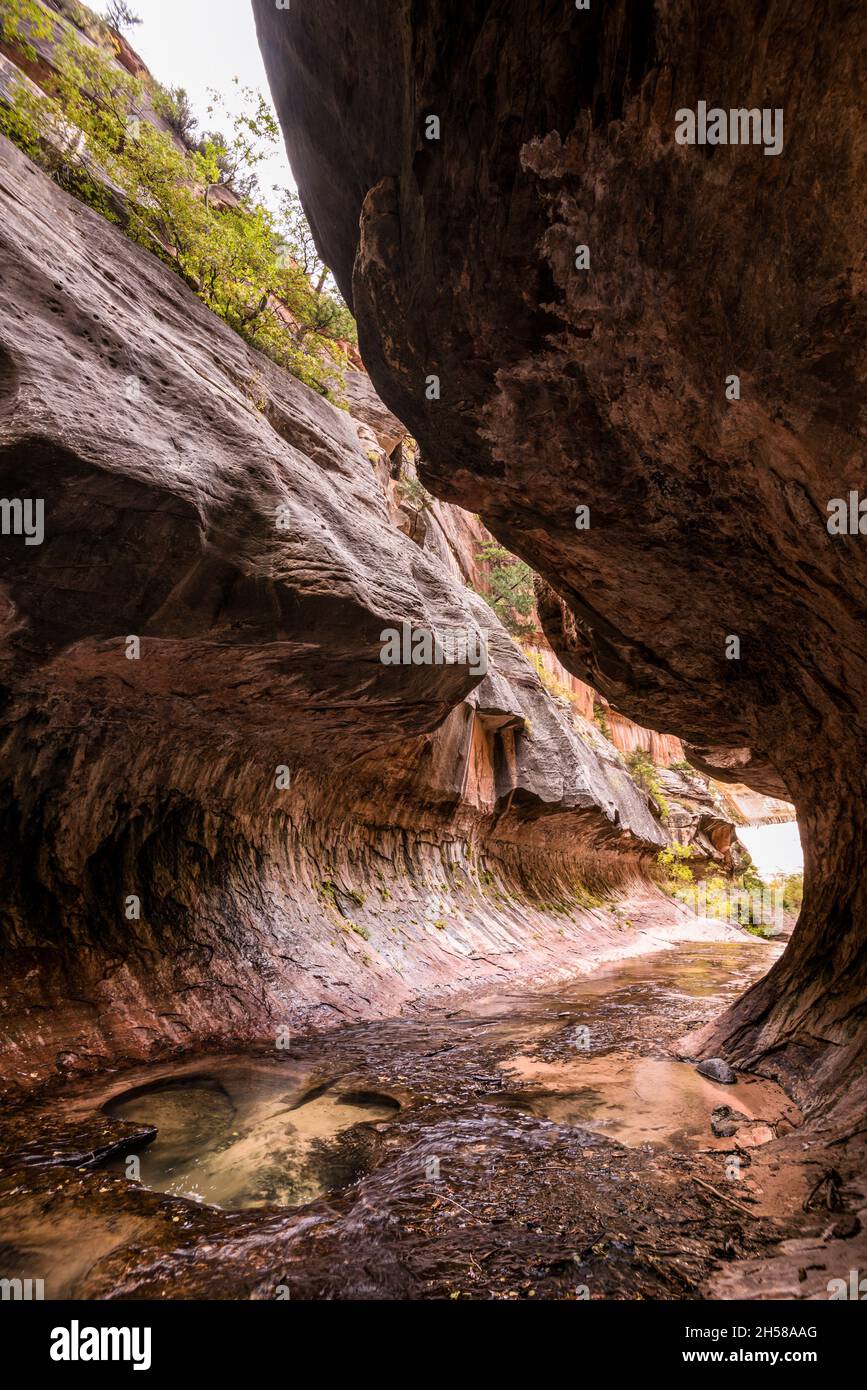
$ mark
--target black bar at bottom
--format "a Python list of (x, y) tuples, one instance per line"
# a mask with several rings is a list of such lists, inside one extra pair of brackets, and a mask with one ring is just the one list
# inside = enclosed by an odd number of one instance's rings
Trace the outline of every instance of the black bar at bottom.
[[(135, 1381), (215, 1378), (220, 1386), (237, 1377), (301, 1373), (306, 1381), (317, 1365), (332, 1382), (342, 1362), (348, 1370), (373, 1374), (380, 1363), (391, 1361), (391, 1374), (455, 1374), (478, 1366), (489, 1380), (496, 1363), (519, 1354), (526, 1370), (534, 1359), (551, 1368), (550, 1356), (575, 1358), (575, 1374), (594, 1366), (612, 1371), (668, 1372), (678, 1367), (701, 1377), (712, 1366), (734, 1371), (759, 1366), (771, 1377), (796, 1365), (827, 1375), (859, 1363), (867, 1324), (861, 1307), (846, 1306), (846, 1300), (813, 1302), (515, 1302), (178, 1302), (0, 1303), (6, 1355), (19, 1373), (32, 1370), (59, 1382), (132, 1374)], [(422, 1367), (410, 1365), (415, 1353), (422, 1356)]]

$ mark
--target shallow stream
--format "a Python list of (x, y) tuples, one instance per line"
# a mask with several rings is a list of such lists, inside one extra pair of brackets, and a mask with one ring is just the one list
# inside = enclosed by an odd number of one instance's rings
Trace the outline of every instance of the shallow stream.
[[(748, 1254), (752, 1235), (725, 1235), (733, 1210), (725, 1177), (734, 1142), (711, 1131), (712, 1112), (723, 1104), (781, 1134), (799, 1123), (797, 1109), (772, 1082), (741, 1075), (733, 1086), (707, 1080), (670, 1051), (676, 1037), (717, 1013), (769, 968), (781, 947), (749, 941), (690, 945), (629, 960), (550, 990), (488, 996), (455, 1010), (441, 1009), (290, 1040), (288, 1048), (239, 1056), (197, 1057), (83, 1085), (51, 1117), (82, 1143), (97, 1122), (115, 1142), (121, 1120), (130, 1138), (104, 1161), (50, 1170), (30, 1159), (31, 1192), (19, 1180), (12, 1205), (0, 1192), (6, 1256), (26, 1275), (45, 1270), (53, 1291), (89, 1296), (276, 1297), (275, 1288), (291, 1288), (293, 1297), (438, 1297), (453, 1289), (490, 1296), (519, 1296), (529, 1282), (598, 1278), (603, 1296), (684, 1296), (667, 1279), (692, 1287), (726, 1243)], [(40, 1140), (62, 1164), (64, 1137)], [(747, 1169), (736, 1202), (751, 1201)], [(663, 1271), (659, 1251), (679, 1258)]]

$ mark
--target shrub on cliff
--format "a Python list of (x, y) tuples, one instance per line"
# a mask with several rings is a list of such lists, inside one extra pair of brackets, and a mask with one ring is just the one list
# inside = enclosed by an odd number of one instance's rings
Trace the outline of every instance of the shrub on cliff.
[(626, 764), (635, 781), (646, 791), (656, 806), (662, 819), (667, 819), (670, 812), (669, 804), (662, 791), (657, 768), (647, 752), (641, 749), (636, 749), (625, 758)]
[(660, 851), (657, 857), (657, 861), (664, 871), (666, 880), (666, 887), (672, 892), (682, 885), (693, 882), (693, 872), (688, 863), (693, 854), (690, 846), (674, 841)]
[(553, 697), (573, 702), (575, 698), (573, 691), (554, 676), (545, 665), (541, 652), (528, 648), (523, 648), (525, 657), (534, 668), (541, 682)]
[(687, 776), (696, 777), (700, 775), (696, 768), (685, 759), (679, 759), (670, 763), (669, 767), (671, 771), (677, 772)]
[(593, 719), (603, 736), (610, 741), (612, 740), (612, 730), (608, 719), (606, 707), (598, 700), (594, 700), (593, 711)]
[(142, 24), (141, 19), (124, 0), (110, 0), (103, 15), (104, 21), (119, 33)]
[(28, 60), (33, 61), (37, 57), (34, 42), (52, 35), (53, 22), (38, 0), (4, 0), (0, 15), (0, 37), (6, 44), (22, 53)]
[(476, 548), (476, 559), (491, 566), (483, 585), (483, 596), (506, 628), (514, 637), (529, 637), (536, 629), (533, 573), (528, 565), (495, 541), (486, 541)]
[(170, 88), (157, 88), (153, 96), (154, 106), (157, 111), (167, 122), (178, 137), (189, 146), (193, 144), (197, 122), (189, 96), (185, 89), (180, 86)]
[(0, 105), (0, 129), (63, 186), (124, 228), (127, 234), (178, 271), (204, 302), (247, 341), (322, 394), (328, 396), (355, 329), (350, 314), (328, 284), (326, 270), (313, 285), (293, 253), (303, 234), (299, 227), (300, 203), (286, 202), (278, 215), (259, 205), (212, 203), (213, 190), (227, 186), (226, 169), (247, 189), (255, 186), (255, 170), (279, 135), (276, 120), (264, 97), (247, 89), (243, 111), (232, 119), (230, 135), (206, 137), (196, 147), (181, 143), (142, 116), (150, 99), (157, 110), (166, 108), (166, 94), (124, 71), (107, 51), (81, 38), (72, 27), (50, 18), (36, 0), (2, 0), (0, 34), (5, 42), (27, 56), (35, 39), (49, 38), (53, 45), (51, 88), (47, 94), (22, 80), (6, 105)]

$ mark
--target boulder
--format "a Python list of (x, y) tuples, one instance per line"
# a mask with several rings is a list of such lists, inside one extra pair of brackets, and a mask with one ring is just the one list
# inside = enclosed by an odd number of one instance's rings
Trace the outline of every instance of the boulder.
[(736, 1083), (737, 1078), (733, 1069), (724, 1059), (717, 1057), (702, 1060), (696, 1067), (698, 1073), (718, 1083), (728, 1085)]

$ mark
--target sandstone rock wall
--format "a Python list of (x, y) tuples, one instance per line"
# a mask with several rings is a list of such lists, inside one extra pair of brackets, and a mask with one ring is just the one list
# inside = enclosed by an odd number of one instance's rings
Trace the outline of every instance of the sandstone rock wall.
[[(327, 0), (288, 13), (254, 0), (261, 44), (295, 174), (322, 252), (356, 309), (363, 356), (379, 393), (419, 440), (429, 489), (474, 513), (548, 582), (542, 622), (560, 661), (636, 722), (682, 738), (702, 771), (796, 804), (806, 850), (805, 908), (785, 958), (702, 1044), (784, 1077), (815, 1105), (846, 1088), (857, 1115), (867, 1107), (864, 1006), (867, 984), (864, 785), (867, 555), (862, 535), (829, 535), (827, 502), (863, 488), (863, 251), (865, 142), (860, 93), (867, 25), (861, 7), (780, 0), (723, 10), (685, 0), (639, 6), (620, 0), (581, 11), (560, 3), (465, 4)], [(756, 145), (688, 147), (675, 141), (676, 112), (699, 103), (784, 110), (784, 149), (772, 158)], [(576, 505), (590, 507), (591, 529), (575, 531)], [(726, 377), (739, 375), (740, 399), (726, 399)], [(727, 660), (726, 639), (739, 636), (741, 659)], [(590, 270), (576, 266), (577, 247), (590, 248)], [(427, 139), (429, 115), (438, 118), (440, 139)], [(441, 382), (438, 400), (425, 391), (432, 374)]]
[[(413, 1000), (517, 975), (542, 979), (640, 946), (613, 909), (627, 891), (655, 900), (647, 877), (666, 834), (614, 751), (590, 731), (584, 736), (496, 620), (436, 548), (422, 547), (396, 528), (388, 482), (389, 425), (339, 410), (244, 345), (167, 268), (53, 185), (8, 143), (0, 143), (0, 495), (44, 502), (43, 543), (7, 533), (0, 548), (2, 727), (0, 731), (0, 812), (6, 850), (2, 870), (2, 1084), (27, 1087), (49, 1076), (191, 1046), (273, 1036), (275, 1030), (396, 1010)], [(380, 662), (382, 630), (403, 624), (484, 635), (490, 656), (487, 675), (460, 663), (391, 667)]]

